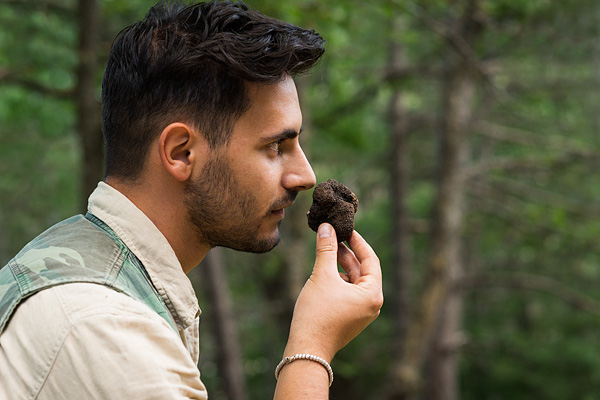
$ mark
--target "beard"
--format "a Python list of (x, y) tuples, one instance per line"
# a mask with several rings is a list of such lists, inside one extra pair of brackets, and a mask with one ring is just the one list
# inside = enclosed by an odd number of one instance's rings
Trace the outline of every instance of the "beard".
[(279, 221), (273, 231), (268, 234), (261, 233), (261, 228), (272, 210), (283, 207), (293, 201), (297, 193), (288, 190), (286, 197), (275, 201), (269, 208), (268, 213), (259, 213), (264, 207), (252, 192), (246, 188), (242, 187), (236, 179), (227, 162), (222, 160), (215, 153), (208, 161), (202, 172), (202, 176), (188, 185), (185, 190), (185, 203), (189, 220), (195, 228), (198, 240), (212, 247), (221, 246), (244, 252), (261, 253), (268, 252), (280, 242)]

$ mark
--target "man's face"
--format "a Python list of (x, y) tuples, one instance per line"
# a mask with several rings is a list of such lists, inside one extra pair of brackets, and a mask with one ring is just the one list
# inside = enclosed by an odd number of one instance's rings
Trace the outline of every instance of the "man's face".
[(298, 137), (301, 129), (302, 119), (295, 84), (290, 76), (281, 82), (273, 85), (249, 84), (248, 90), (252, 106), (236, 122), (230, 142), (212, 152), (203, 169), (186, 189), (186, 204), (190, 220), (195, 225), (199, 240), (212, 246), (221, 246), (248, 252), (267, 252), (279, 243), (279, 225), (284, 215), (284, 208), (292, 204), (298, 191), (309, 189), (315, 184), (315, 176), (299, 144)]

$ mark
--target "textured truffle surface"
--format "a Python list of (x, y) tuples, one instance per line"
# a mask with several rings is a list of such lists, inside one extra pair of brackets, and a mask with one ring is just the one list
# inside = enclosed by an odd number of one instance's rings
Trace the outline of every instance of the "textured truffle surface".
[(354, 194), (344, 185), (332, 179), (317, 185), (314, 190), (313, 195), (313, 202), (307, 215), (309, 227), (316, 232), (320, 224), (326, 222), (331, 224), (336, 232), (338, 242), (342, 242), (349, 239), (354, 229), (354, 215), (358, 209), (358, 200)]

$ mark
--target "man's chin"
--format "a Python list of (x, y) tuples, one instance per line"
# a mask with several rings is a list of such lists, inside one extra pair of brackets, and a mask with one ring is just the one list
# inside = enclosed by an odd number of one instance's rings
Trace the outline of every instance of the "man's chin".
[(261, 238), (256, 236), (248, 237), (244, 240), (237, 240), (230, 242), (219, 243), (216, 246), (229, 248), (236, 251), (259, 254), (266, 253), (270, 251), (280, 243), (280, 232), (278, 228), (272, 234), (272, 235), (266, 238)]
[(271, 244), (264, 244), (262, 243), (250, 246), (245, 246), (229, 245), (223, 244), (225, 245), (218, 245), (214, 247), (223, 247), (242, 252), (258, 254), (263, 254), (268, 252), (275, 248), (279, 243), (279, 239), (277, 241)]
[(246, 252), (255, 253), (259, 254), (266, 253), (270, 251), (276, 247), (280, 242), (280, 234), (278, 229), (275, 236), (275, 237), (259, 241), (255, 243), (255, 245), (248, 249)]

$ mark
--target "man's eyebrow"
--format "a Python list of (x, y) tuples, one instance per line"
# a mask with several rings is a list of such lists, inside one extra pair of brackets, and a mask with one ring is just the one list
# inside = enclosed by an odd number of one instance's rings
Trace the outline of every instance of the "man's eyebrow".
[(298, 136), (303, 132), (303, 128), (302, 128), (298, 131), (291, 129), (287, 129), (281, 132), (271, 136), (263, 137), (262, 140), (266, 142), (272, 142), (280, 140), (292, 139)]

